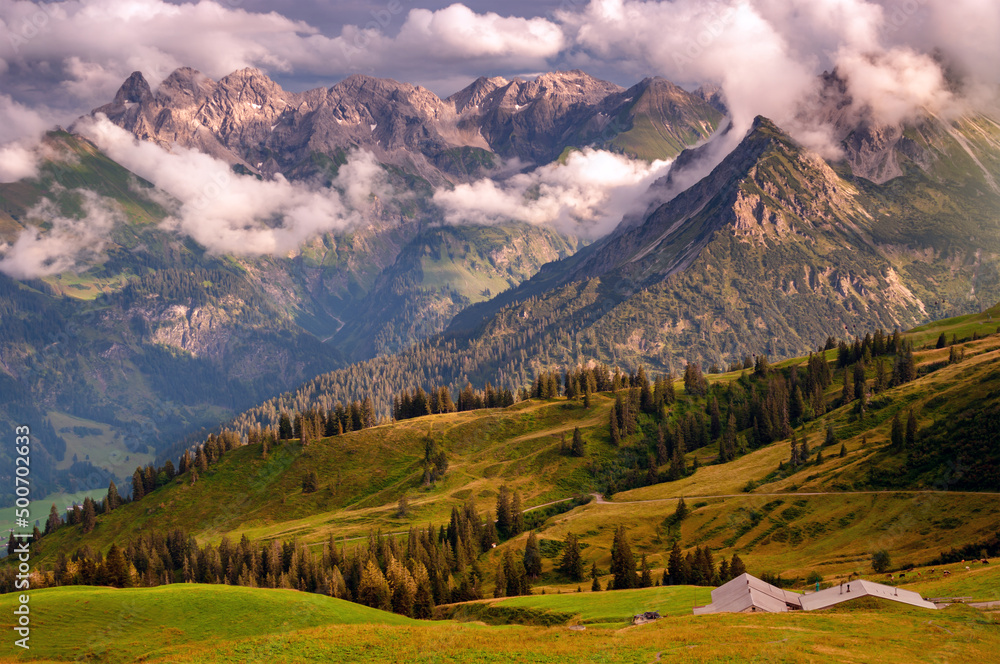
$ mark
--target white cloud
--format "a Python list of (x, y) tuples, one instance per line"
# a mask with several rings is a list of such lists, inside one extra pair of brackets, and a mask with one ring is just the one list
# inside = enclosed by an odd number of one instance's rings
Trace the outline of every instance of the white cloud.
[[(343, 230), (364, 222), (364, 209), (370, 194), (391, 195), (382, 172), (369, 153), (354, 153), (334, 182), (334, 189), (322, 188), (301, 182), (289, 182), (280, 175), (273, 180), (259, 180), (255, 177), (234, 174), (228, 164), (198, 151), (176, 146), (169, 152), (154, 144), (140, 141), (102, 116), (80, 124), (79, 130), (98, 145), (109, 157), (154, 184), (177, 201), (172, 215), (165, 223), (166, 228), (190, 237), (213, 252), (241, 255), (283, 254), (296, 249), (309, 239), (325, 232)], [(343, 200), (338, 190), (344, 190), (347, 201)]]
[(13, 243), (0, 245), (0, 271), (14, 278), (21, 279), (36, 278), (69, 271), (74, 271), (96, 259), (104, 248), (115, 225), (123, 220), (121, 211), (115, 202), (89, 191), (78, 190), (73, 193), (79, 196), (84, 215), (81, 219), (62, 215), (55, 203), (46, 198), (26, 213), (28, 219), (48, 226), (47, 231), (33, 224), (26, 227)]
[(29, 108), (13, 100), (9, 95), (0, 94), (0, 117), (3, 121), (0, 125), (0, 182), (11, 182), (37, 175), (40, 154), (38, 143), (45, 130), (53, 124), (52, 116)]
[[(869, 0), (681, 0), (668, 2), (633, 0), (593, 0), (581, 11), (561, 11), (557, 15), (580, 52), (574, 55), (582, 61), (625, 61), (636, 74), (649, 70), (683, 84), (711, 82), (723, 86), (737, 132), (742, 134), (756, 115), (766, 115), (808, 145), (831, 157), (837, 152), (829, 127), (822, 126), (809, 106), (817, 97), (819, 71), (836, 69), (846, 79), (857, 112), (869, 111), (876, 121), (896, 122), (926, 111), (939, 114), (956, 107), (940, 64), (928, 54), (937, 51), (967, 74), (996, 83), (1000, 75), (995, 63), (1000, 59), (1000, 10), (993, 0), (959, 0), (962, 12), (949, 0), (916, 0), (885, 6)], [(953, 31), (942, 29), (941, 25), (953, 26)]]
[(36, 149), (17, 143), (0, 146), (0, 183), (14, 182), (22, 179), (34, 177), (38, 174), (38, 154)]
[(527, 173), (518, 174), (502, 181), (485, 179), (469, 184), (461, 184), (449, 190), (441, 189), (435, 192), (434, 202), (445, 211), (445, 221), (454, 224), (472, 223), (489, 224), (513, 221), (551, 225), (565, 233), (591, 239), (599, 238), (611, 231), (628, 212), (643, 208), (647, 202), (643, 196), (651, 184), (668, 170), (670, 162), (656, 161), (651, 164), (608, 152), (589, 149), (569, 154), (565, 164), (553, 163)]

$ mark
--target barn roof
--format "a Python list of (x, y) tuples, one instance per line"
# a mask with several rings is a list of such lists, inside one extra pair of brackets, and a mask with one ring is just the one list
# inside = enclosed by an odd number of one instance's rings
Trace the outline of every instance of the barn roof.
[(744, 612), (748, 611), (785, 612), (791, 610), (814, 610), (826, 608), (842, 602), (869, 596), (882, 598), (924, 608), (933, 609), (937, 607), (915, 592), (864, 580), (853, 581), (817, 592), (805, 595), (781, 589), (748, 574), (743, 574), (712, 591), (712, 604), (693, 608), (696, 615), (723, 612)]
[(912, 591), (889, 586), (866, 580), (857, 580), (848, 583), (844, 583), (812, 594), (802, 596), (801, 602), (803, 610), (813, 610), (826, 608), (843, 602), (867, 596), (877, 597), (924, 608), (935, 609), (936, 605), (922, 598), (920, 594)]
[(712, 591), (712, 603), (706, 606), (694, 608), (694, 613), (698, 615), (721, 612), (740, 612), (752, 610), (771, 612), (782, 612), (801, 607), (799, 594), (781, 589), (748, 574), (743, 574)]

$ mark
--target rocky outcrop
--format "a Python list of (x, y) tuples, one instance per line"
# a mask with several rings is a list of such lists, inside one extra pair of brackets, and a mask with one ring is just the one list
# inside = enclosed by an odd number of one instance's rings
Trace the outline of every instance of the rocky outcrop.
[(633, 129), (638, 115), (655, 116), (653, 123), (677, 145), (655, 145), (650, 153), (658, 158), (671, 156), (711, 132), (719, 116), (706, 102), (661, 79), (648, 79), (631, 91), (578, 71), (546, 73), (533, 80), (481, 78), (446, 100), (419, 86), (362, 75), (351, 76), (331, 87), (296, 93), (286, 91), (259, 70), (248, 68), (233, 73), (216, 82), (188, 67), (172, 73), (153, 93), (140, 71), (130, 75), (112, 102), (94, 110), (137, 136), (169, 148), (174, 144), (197, 149), (264, 176), (313, 177), (319, 173), (330, 175), (331, 166), (358, 147), (372, 152), (379, 161), (420, 176), (435, 184), (467, 180), (487, 175), (496, 164), (495, 156), (544, 164), (558, 157), (566, 147), (593, 144), (611, 148), (614, 138)]

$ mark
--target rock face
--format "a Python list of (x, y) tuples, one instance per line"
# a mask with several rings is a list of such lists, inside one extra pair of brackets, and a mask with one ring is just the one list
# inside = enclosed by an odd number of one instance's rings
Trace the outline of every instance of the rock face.
[[(645, 215), (640, 223), (622, 228), (569, 258), (543, 267), (536, 276), (489, 302), (470, 307), (454, 318), (447, 333), (471, 336), (478, 344), (502, 347), (524, 337), (562, 334), (571, 339), (588, 339), (564, 361), (627, 359), (629, 365), (679, 369), (687, 359), (722, 365), (755, 352), (784, 357), (805, 353), (831, 336), (914, 325), (933, 318), (979, 310), (980, 303), (1000, 300), (1000, 230), (994, 222), (1000, 192), (979, 168), (998, 163), (1000, 126), (976, 115), (946, 125), (925, 121), (918, 130), (908, 126), (892, 148), (904, 174), (881, 186), (839, 164), (832, 165), (803, 148), (769, 120), (759, 117), (741, 143), (701, 181)], [(887, 154), (894, 134), (888, 132), (885, 143), (867, 154)], [(922, 154), (933, 155), (925, 171), (915, 160)], [(528, 356), (545, 352), (541, 346), (518, 349)], [(922, 150), (907, 156), (907, 139)], [(914, 201), (938, 201), (918, 210)]]
[[(360, 147), (372, 152), (381, 163), (393, 165), (435, 183), (462, 181), (488, 174), (501, 158), (517, 157), (526, 162), (546, 163), (558, 157), (566, 147), (594, 144), (648, 158), (667, 158), (712, 133), (722, 115), (704, 100), (660, 79), (648, 79), (629, 90), (578, 71), (543, 74), (534, 80), (482, 78), (444, 101), (423, 87), (358, 74), (329, 87), (291, 94), (257, 69), (242, 69), (216, 82), (188, 67), (172, 73), (153, 93), (140, 71), (131, 74), (111, 103), (94, 110), (140, 138), (168, 147), (174, 144), (194, 148), (264, 176), (307, 177), (326, 172), (350, 150)], [(621, 136), (646, 123), (656, 128), (651, 136), (670, 136), (645, 147), (637, 137), (614, 143)]]

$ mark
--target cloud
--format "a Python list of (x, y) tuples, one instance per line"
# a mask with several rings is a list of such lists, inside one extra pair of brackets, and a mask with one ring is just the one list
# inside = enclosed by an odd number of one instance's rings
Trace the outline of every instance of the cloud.
[(611, 231), (627, 213), (645, 206), (644, 194), (652, 183), (668, 171), (670, 162), (656, 161), (651, 164), (608, 152), (588, 148), (570, 154), (564, 164), (555, 163), (543, 166), (531, 172), (518, 174), (502, 181), (486, 179), (434, 192), (434, 202), (445, 211), (445, 221), (454, 224), (491, 224), (515, 221), (550, 225), (565, 233), (589, 239), (601, 237)]
[(0, 117), (4, 118), (0, 126), (0, 182), (12, 182), (37, 175), (40, 156), (38, 143), (45, 130), (52, 124), (52, 118), (15, 101), (8, 95), (0, 93)]
[(75, 271), (97, 259), (107, 243), (114, 226), (123, 220), (122, 212), (114, 201), (85, 190), (77, 190), (72, 193), (79, 198), (83, 216), (78, 218), (64, 216), (52, 200), (46, 198), (26, 213), (28, 219), (48, 226), (47, 231), (35, 225), (27, 226), (12, 244), (0, 244), (0, 272), (17, 279), (37, 278), (69, 271)]
[[(838, 153), (833, 129), (822, 124), (823, 111), (812, 105), (820, 98), (818, 72), (836, 70), (845, 80), (859, 118), (863, 112), (878, 122), (893, 123), (925, 113), (948, 113), (958, 108), (943, 66), (958, 65), (959, 73), (973, 78), (967, 84), (985, 81), (995, 85), (1000, 74), (995, 65), (1000, 57), (1000, 12), (993, 0), (959, 0), (963, 13), (949, 0), (914, 0), (884, 5), (868, 0), (678, 0), (666, 3), (635, 0), (592, 0), (582, 11), (558, 11), (557, 16), (577, 50), (572, 56), (583, 62), (625, 61), (634, 72), (652, 71), (681, 84), (717, 83), (723, 87), (737, 133), (745, 131), (756, 115), (767, 115), (805, 144), (831, 157)], [(953, 26), (954, 32), (942, 29), (941, 25)]]
[(348, 229), (365, 221), (364, 210), (371, 194), (388, 196), (392, 193), (385, 181), (384, 173), (369, 153), (354, 153), (329, 189), (302, 182), (290, 182), (278, 174), (272, 181), (235, 174), (228, 164), (195, 150), (177, 146), (168, 151), (152, 143), (138, 141), (130, 134), (99, 115), (96, 119), (79, 123), (80, 132), (92, 140), (112, 159), (154, 184), (172, 198), (162, 200), (172, 211), (171, 217), (164, 222), (165, 228), (190, 237), (213, 252), (247, 256), (289, 253), (308, 240), (323, 233)]
[(38, 155), (35, 149), (19, 144), (0, 145), (0, 183), (15, 182), (22, 179), (34, 177), (38, 174)]
[(190, 66), (216, 79), (243, 67), (254, 66), (272, 74), (293, 73), (300, 76), (340, 78), (355, 72), (421, 76), (429, 67), (447, 69), (452, 77), (456, 70), (472, 73), (476, 68), (541, 68), (565, 46), (560, 27), (546, 19), (502, 16), (494, 12), (478, 13), (459, 3), (438, 10), (404, 9), (402, 2), (395, 0), (372, 12), (372, 20), (362, 25), (345, 25), (337, 35), (325, 35), (304, 21), (290, 19), (277, 12), (252, 12), (239, 8), (239, 2), (172, 3), (161, 0), (71, 0), (57, 3), (0, 0), (0, 26), (5, 38), (0, 45), (0, 76), (9, 63), (16, 63), (16, 87), (37, 102), (39, 87), (66, 97), (61, 105), (84, 111), (106, 102), (129, 73), (140, 69), (154, 87), (179, 66)]

